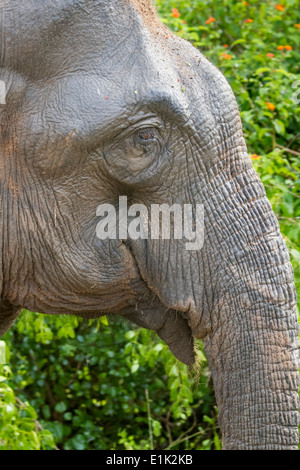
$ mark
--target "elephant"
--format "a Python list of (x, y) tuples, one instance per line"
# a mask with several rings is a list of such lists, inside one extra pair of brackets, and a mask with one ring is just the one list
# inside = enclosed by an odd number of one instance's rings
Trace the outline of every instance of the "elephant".
[[(91, 319), (107, 314), (118, 315), (141, 327), (156, 331), (179, 361), (192, 366), (195, 362), (195, 339), (202, 339), (213, 381), (224, 450), (296, 450), (298, 446), (298, 388), (299, 384), (298, 329), (293, 271), (279, 225), (258, 175), (252, 166), (245, 143), (237, 102), (227, 81), (219, 70), (190, 43), (178, 37), (162, 24), (151, 0), (3, 0), (0, 5), (1, 19), (1, 54), (0, 77), (6, 95), (0, 106), (1, 137), (0, 148), (1, 233), (0, 245), (0, 335), (8, 330), (23, 308), (45, 314), (69, 314)], [(130, 207), (150, 209), (164, 205), (170, 208), (170, 225), (174, 232), (170, 238), (136, 236), (99, 237), (97, 232), (108, 213), (103, 208), (114, 207), (117, 224), (121, 219), (120, 198), (125, 198)], [(203, 207), (202, 241), (197, 249), (187, 249), (185, 237), (175, 237), (175, 203), (177, 207)]]

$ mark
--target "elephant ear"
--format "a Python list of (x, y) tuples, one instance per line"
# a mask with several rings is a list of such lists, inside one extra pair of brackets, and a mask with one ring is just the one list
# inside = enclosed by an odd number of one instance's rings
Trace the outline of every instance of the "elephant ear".
[[(10, 328), (19, 314), (21, 310), (19, 307), (15, 307), (9, 302), (3, 298), (3, 273), (4, 265), (2, 257), (3, 251), (3, 229), (0, 238), (0, 337)], [(1, 197), (1, 203), (3, 200)], [(1, 192), (1, 186), (0, 189)]]
[[(5, 158), (4, 151), (4, 145), (2, 135), (1, 131), (0, 146), (0, 225), (1, 229), (0, 236), (0, 337), (10, 328), (22, 309), (13, 305), (4, 298), (3, 286), (4, 288), (4, 281), (5, 259), (4, 252), (5, 222), (5, 218), (8, 217), (7, 210), (8, 212), (7, 195), (4, 171), (5, 164), (4, 159)], [(2, 125), (0, 130), (3, 131)]]
[[(0, 236), (0, 337), (10, 328), (21, 311), (20, 307), (13, 306), (9, 301), (5, 300), (3, 292), (3, 281), (5, 265), (3, 258), (3, 239), (4, 235), (3, 230), (3, 219), (1, 223), (2, 228)], [(0, 195), (1, 199), (0, 212), (0, 217), (3, 217), (4, 204), (3, 203), (4, 199), (3, 190), (3, 186), (0, 181)]]

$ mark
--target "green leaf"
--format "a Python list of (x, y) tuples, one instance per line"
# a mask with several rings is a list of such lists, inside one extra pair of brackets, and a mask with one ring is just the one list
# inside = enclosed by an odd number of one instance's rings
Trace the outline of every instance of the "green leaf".
[(274, 122), (274, 126), (277, 134), (285, 135), (283, 134), (285, 134), (285, 126), (283, 122), (277, 119), (276, 119), (272, 122)]
[(55, 410), (59, 413), (63, 413), (67, 410), (67, 406), (64, 402), (60, 402), (55, 405)]
[(290, 250), (290, 252), (294, 259), (300, 264), (300, 249), (299, 251), (293, 248), (293, 249)]
[(242, 38), (235, 40), (231, 45), (232, 48), (234, 45), (245, 43), (248, 42), (245, 40), (247, 39)]
[(0, 341), (0, 364), (5, 364), (6, 362), (6, 345), (4, 341)]
[(265, 72), (269, 72), (270, 70), (270, 68), (268, 67), (260, 67), (262, 68), (258, 68), (256, 71), (256, 74), (261, 74)]

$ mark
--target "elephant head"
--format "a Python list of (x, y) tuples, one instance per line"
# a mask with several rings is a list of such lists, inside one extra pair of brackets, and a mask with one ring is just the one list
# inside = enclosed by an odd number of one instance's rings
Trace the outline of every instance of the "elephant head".
[[(108, 313), (123, 316), (140, 326), (155, 330), (179, 360), (189, 365), (195, 361), (193, 338), (202, 338), (212, 373), (225, 449), (296, 449), (298, 444), (298, 389), (297, 324), (292, 266), (276, 219), (261, 182), (251, 164), (244, 141), (238, 108), (231, 90), (223, 75), (191, 45), (175, 36), (159, 22), (150, 0), (45, 0), (42, 5), (38, 0), (1, 2), (1, 59), (0, 78), (6, 89), (5, 104), (0, 105), (1, 139), (0, 167), (1, 221), (0, 254), (0, 334), (8, 329), (22, 308), (48, 314), (73, 314), (92, 319)], [(203, 207), (202, 242), (187, 249), (187, 240), (180, 236), (161, 237), (98, 237), (97, 229), (105, 214), (98, 207), (115, 209), (116, 223), (121, 222), (120, 197), (141, 212), (161, 207)], [(175, 229), (176, 215), (174, 211), (169, 224)]]

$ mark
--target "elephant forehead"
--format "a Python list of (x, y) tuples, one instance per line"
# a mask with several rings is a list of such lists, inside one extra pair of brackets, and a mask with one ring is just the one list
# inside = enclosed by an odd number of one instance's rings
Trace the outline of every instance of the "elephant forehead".
[[(214, 154), (224, 128), (227, 136), (235, 133), (237, 109), (232, 94), (224, 77), (188, 43), (177, 38), (160, 26), (151, 25), (144, 19), (143, 2), (132, 2), (128, 0), (96, 1), (73, 1), (58, 2), (46, 0), (44, 10), (36, 0), (30, 2), (31, 17), (22, 5), (19, 16), (5, 11), (10, 19), (6, 24), (5, 45), (5, 62), (13, 60), (13, 70), (25, 78), (26, 98), (22, 103), (22, 122), (18, 128), (31, 136), (26, 142), (32, 149), (37, 136), (40, 146), (46, 140), (47, 149), (57, 146), (54, 140), (64, 138), (69, 150), (73, 141), (87, 136), (91, 146), (101, 144), (103, 137), (111, 138), (121, 128), (158, 113), (169, 116), (173, 127), (177, 119), (186, 126), (184, 136), (196, 136), (202, 147), (211, 147)], [(207, 150), (205, 158), (212, 158)], [(59, 8), (58, 4), (64, 4), (64, 9)]]
[(128, 70), (120, 77), (106, 77), (98, 73), (86, 73), (76, 72), (52, 81), (48, 81), (27, 87), (26, 99), (23, 106), (23, 116), (27, 116), (25, 131), (30, 133), (33, 139), (36, 134), (41, 139), (41, 134), (47, 131), (44, 137), (48, 140), (50, 135), (68, 137), (67, 142), (85, 139), (91, 146), (99, 144), (104, 140), (112, 138), (124, 128), (135, 125), (140, 122), (148, 121), (159, 126), (168, 119), (174, 124), (188, 122), (190, 116), (189, 103), (177, 86), (177, 94), (168, 81), (158, 78), (155, 82), (142, 75), (138, 77), (134, 70)]
[[(120, 61), (122, 57), (127, 56), (132, 45), (138, 47), (139, 43), (143, 36), (149, 14), (145, 12), (146, 7), (139, 8), (143, 2), (127, 0), (65, 0), (25, 0), (21, 2), (17, 0), (0, 3), (0, 28), (2, 43), (2, 50), (1, 65), (10, 67), (28, 77), (38, 79), (64, 73), (73, 66), (75, 68), (86, 63), (90, 64), (93, 59), (96, 65), (101, 55), (108, 55), (116, 61)], [(155, 15), (151, 25), (157, 24), (158, 29), (162, 29)], [(155, 13), (151, 7), (152, 16)]]

